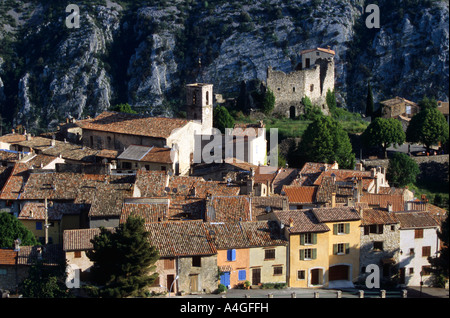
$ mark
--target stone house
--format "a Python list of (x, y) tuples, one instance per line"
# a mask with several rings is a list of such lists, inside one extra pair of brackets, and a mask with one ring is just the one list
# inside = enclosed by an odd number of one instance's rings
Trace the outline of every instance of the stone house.
[(212, 293), (217, 289), (218, 285), (217, 249), (213, 243), (209, 232), (202, 221), (176, 221), (174, 222), (166, 222), (146, 224), (146, 230), (150, 233), (149, 240), (151, 245), (155, 246), (159, 253), (160, 257), (156, 264), (156, 271), (159, 275), (159, 285), (151, 287), (149, 291), (162, 292), (172, 291), (178, 294), (191, 294)]
[(173, 149), (150, 146), (130, 145), (116, 158), (118, 171), (130, 171), (141, 169), (166, 171), (172, 174), (177, 174), (178, 168), (178, 153)]
[(334, 91), (334, 77), (335, 73), (334, 66), (334, 59), (335, 53), (332, 49), (315, 48), (300, 52), (302, 61), (293, 72), (287, 73), (273, 69), (270, 66), (267, 71), (267, 88), (271, 90), (275, 97), (275, 104), (274, 113), (278, 113), (285, 117), (294, 118), (304, 113), (304, 106), (301, 102), (303, 97), (308, 96), (313, 104), (319, 106), (324, 114), (328, 114), (328, 108), (326, 104), (326, 94), (328, 90)]
[(404, 286), (420, 286), (421, 282), (426, 286), (431, 286), (433, 282), (432, 276), (430, 270), (431, 266), (427, 257), (435, 257), (440, 249), (440, 241), (437, 235), (437, 231), (440, 227), (440, 223), (436, 217), (430, 212), (426, 211), (405, 211), (401, 212), (394, 212), (394, 216), (399, 222), (400, 240), (399, 283)]
[(382, 118), (395, 118), (397, 119), (401, 117), (409, 119), (411, 118), (420, 111), (420, 107), (414, 102), (407, 100), (404, 98), (396, 96), (395, 98), (390, 99), (380, 102), (382, 109)]
[(379, 268), (381, 283), (389, 283), (398, 273), (400, 250), (400, 225), (391, 210), (382, 208), (366, 208), (361, 210), (362, 217), (361, 220), (361, 235), (360, 258), (360, 267), (361, 279), (365, 279), (366, 267), (371, 264), (376, 264)]
[(438, 107), (437, 108), (444, 116), (448, 124), (450, 123), (449, 116), (449, 102), (438, 101), (437, 103)]
[(28, 277), (30, 268), (34, 264), (38, 261), (42, 260), (44, 266), (55, 266), (63, 264), (64, 260), (63, 250), (60, 245), (50, 244), (43, 247), (41, 246), (17, 246), (13, 249), (0, 249), (0, 289), (4, 290), (8, 290), (11, 292), (16, 292), (21, 282)]

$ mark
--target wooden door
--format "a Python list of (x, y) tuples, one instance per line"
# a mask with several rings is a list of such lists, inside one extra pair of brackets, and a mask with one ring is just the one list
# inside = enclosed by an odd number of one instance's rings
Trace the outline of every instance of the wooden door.
[(199, 290), (198, 278), (198, 274), (192, 274), (194, 275), (190, 275), (190, 291), (193, 292), (198, 292)]
[(319, 285), (321, 283), (320, 274), (321, 270), (319, 269), (312, 269), (311, 272), (311, 285)]
[(172, 273), (171, 275), (167, 275), (167, 287), (170, 292), (175, 292), (175, 286), (172, 286), (172, 284), (174, 281), (174, 276)]
[(345, 265), (338, 265), (330, 267), (329, 272), (329, 281), (338, 280), (349, 280), (349, 266)]
[(252, 285), (258, 285), (261, 281), (261, 269), (259, 268), (255, 268), (253, 269), (252, 270)]

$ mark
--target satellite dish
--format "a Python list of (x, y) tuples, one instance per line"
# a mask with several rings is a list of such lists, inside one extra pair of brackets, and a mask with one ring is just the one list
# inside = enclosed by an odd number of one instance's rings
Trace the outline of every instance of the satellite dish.
[(165, 192), (169, 193), (170, 192), (170, 188), (169, 187), (165, 187), (164, 190)]

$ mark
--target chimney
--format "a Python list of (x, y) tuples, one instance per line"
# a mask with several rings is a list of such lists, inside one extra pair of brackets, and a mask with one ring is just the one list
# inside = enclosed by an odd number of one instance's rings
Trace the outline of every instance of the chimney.
[(283, 212), (285, 210), (289, 210), (288, 203), (288, 202), (287, 198), (283, 198), (282, 204), (282, 208)]
[(388, 212), (393, 212), (393, 206), (391, 202), (388, 202), (387, 204), (387, 208)]
[(55, 139), (52, 139), (51, 141), (51, 145), (52, 147), (56, 145), (56, 143)]
[(355, 170), (359, 171), (363, 171), (363, 164), (359, 162), (360, 163), (356, 163), (356, 165)]
[(28, 141), (32, 140), (32, 138), (31, 134), (27, 134), (26, 137), (26, 141)]
[(336, 205), (336, 193), (332, 193), (331, 202), (331, 206), (333, 209)]
[(294, 223), (293, 225), (293, 219), (291, 218), (289, 218), (289, 227), (293, 227)]

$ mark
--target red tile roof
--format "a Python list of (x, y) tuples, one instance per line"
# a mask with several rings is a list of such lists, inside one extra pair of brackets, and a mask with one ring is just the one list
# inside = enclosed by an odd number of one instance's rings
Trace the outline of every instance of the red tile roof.
[(393, 213), (388, 212), (387, 209), (377, 208), (370, 208), (366, 209), (363, 209), (362, 214), (361, 225), (365, 225), (386, 224), (393, 224), (398, 223), (398, 221), (393, 214)]
[(14, 249), (6, 249), (0, 248), (0, 265), (15, 265), (17, 261), (17, 258), (18, 252), (13, 250)]
[(82, 129), (102, 131), (124, 134), (160, 138), (168, 138), (173, 131), (186, 125), (189, 121), (185, 119), (156, 117), (148, 117), (136, 114), (131, 114), (105, 111), (95, 118), (78, 121), (77, 123)]
[(203, 222), (201, 221), (176, 221), (174, 222), (164, 222), (147, 224), (146, 229), (149, 233), (149, 242), (158, 249), (160, 257), (192, 256), (205, 255), (212, 255), (217, 254), (216, 248)]
[(326, 232), (330, 230), (326, 224), (320, 222), (313, 212), (309, 208), (304, 210), (292, 210), (278, 211), (274, 213), (278, 220), (286, 227), (287, 227), (289, 232), (293, 234), (299, 233), (318, 232)]
[(351, 221), (360, 220), (360, 214), (355, 208), (351, 207), (337, 207), (333, 208), (313, 208), (312, 211), (317, 218), (321, 222), (332, 222), (347, 221)]
[(366, 203), (371, 207), (376, 207), (387, 208), (388, 203), (392, 204), (392, 211), (396, 212), (405, 210), (405, 204), (404, 200), (403, 195), (395, 194), (396, 195), (388, 194), (375, 194), (364, 192), (360, 199), (361, 202)]
[(441, 225), (430, 212), (424, 211), (404, 211), (402, 212), (394, 212), (395, 218), (399, 221), (400, 225), (400, 229), (428, 228), (433, 227), (437, 227)]
[(206, 221), (217, 222), (227, 222), (248, 221), (252, 221), (251, 204), (250, 198), (248, 196), (239, 196), (212, 196), (206, 206), (207, 209), (206, 214)]
[(130, 215), (142, 217), (146, 223), (150, 223), (163, 221), (168, 219), (169, 213), (169, 199), (156, 199), (152, 200), (148, 199), (141, 202), (123, 202), (120, 218), (120, 223), (125, 223)]
[[(63, 250), (67, 252), (68, 251), (84, 251), (93, 249), (93, 245), (91, 241), (94, 237), (100, 234), (100, 228), (92, 228), (88, 229), (83, 229), (65, 230), (63, 236)], [(113, 230), (111, 227), (107, 230)]]
[(285, 195), (289, 198), (289, 203), (293, 204), (310, 203), (314, 203), (315, 201), (316, 194), (317, 190), (317, 187), (307, 186), (298, 186), (293, 185), (289, 186), (284, 186), (282, 191), (284, 191)]

